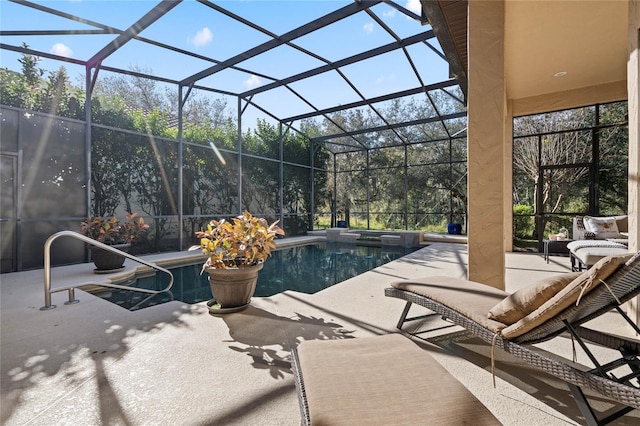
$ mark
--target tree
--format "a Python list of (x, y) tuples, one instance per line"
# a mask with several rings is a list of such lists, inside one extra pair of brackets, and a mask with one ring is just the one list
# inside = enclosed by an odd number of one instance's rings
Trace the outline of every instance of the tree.
[[(518, 173), (528, 176), (530, 181), (534, 183), (534, 200), (541, 196), (541, 202), (544, 208), (544, 213), (555, 213), (563, 207), (563, 201), (579, 181), (589, 174), (589, 168), (584, 166), (576, 167), (572, 165), (589, 162), (591, 157), (591, 136), (586, 132), (572, 132), (546, 135), (539, 138), (535, 137), (518, 140), (514, 143), (514, 169)], [(568, 167), (550, 168), (542, 169), (544, 174), (540, 176), (539, 164), (546, 166), (566, 166)], [(538, 211), (534, 203), (534, 214), (543, 214)], [(543, 155), (538, 163), (539, 149)]]
[[(17, 61), (21, 64), (23, 76), (24, 76), (29, 87), (32, 88), (38, 87), (40, 84), (40, 78), (45, 74), (45, 70), (37, 66), (39, 59), (38, 57), (26, 53)], [(27, 49), (30, 47), (24, 41), (21, 46), (25, 49)]]
[[(417, 125), (403, 127), (333, 140), (336, 144), (336, 165), (337, 210), (346, 217), (352, 209), (363, 212), (368, 208), (372, 218), (376, 223), (369, 225), (387, 228), (423, 228), (430, 225), (442, 226), (455, 218), (462, 222), (466, 216), (466, 139), (448, 140), (456, 133), (463, 131), (467, 120), (457, 119), (447, 121), (447, 126), (436, 120)], [(444, 114), (464, 111), (464, 106), (459, 98), (443, 91), (435, 91), (424, 98), (394, 99), (377, 108), (381, 115), (371, 112), (365, 114), (361, 110), (336, 112), (325, 123), (325, 133), (329, 134), (370, 127), (382, 127), (388, 123), (409, 122)], [(328, 190), (334, 187), (333, 178), (328, 176)]]
[[(228, 109), (227, 101), (223, 98), (212, 98), (205, 96), (200, 91), (194, 90), (187, 99), (183, 108), (183, 122), (186, 128), (205, 126), (212, 129), (223, 128), (230, 126), (235, 126), (235, 120)], [(167, 88), (165, 92), (167, 108), (166, 111), (171, 117), (178, 117), (178, 107), (179, 103), (177, 90), (170, 90)]]
[[(46, 80), (42, 79), (46, 71), (38, 66), (39, 58), (25, 52), (19, 60), (22, 70), (22, 75), (5, 69), (0, 71), (0, 99), (3, 104), (40, 112), (74, 118), (84, 118), (81, 105), (76, 97), (72, 96), (70, 92), (71, 86), (66, 69), (62, 67), (55, 71), (50, 72)], [(28, 45), (24, 42), (21, 47), (28, 49)]]
[[(45, 87), (40, 91), (38, 100), (39, 106), (39, 110), (47, 112), (53, 115), (70, 116), (70, 101), (71, 97), (69, 93), (69, 79), (65, 67), (60, 67), (58, 70), (49, 74)], [(74, 117), (78, 111), (74, 111)]]
[(600, 129), (599, 136), (600, 159), (598, 168), (599, 178), (599, 193), (598, 214), (616, 214), (627, 212), (628, 206), (627, 196), (628, 192), (628, 159), (629, 147), (627, 119), (627, 102), (619, 102), (601, 106), (600, 124), (615, 126)]
[[(102, 77), (95, 86), (95, 95), (102, 96), (107, 99), (117, 99), (122, 101), (128, 111), (136, 110), (146, 112), (150, 112), (154, 110), (165, 111), (169, 111), (171, 107), (166, 97), (162, 91), (157, 80), (147, 78), (118, 74)], [(133, 65), (130, 70), (137, 73), (153, 75), (151, 70)]]
[[(106, 70), (97, 82), (92, 96), (91, 209), (90, 216), (105, 216), (140, 210), (152, 217), (154, 233), (152, 237), (156, 250), (161, 247), (163, 238), (169, 234), (169, 222), (180, 213), (189, 216), (181, 225), (185, 230), (201, 221), (200, 215), (236, 214), (238, 206), (238, 180), (244, 179), (242, 204), (275, 215), (280, 213), (280, 138), (278, 129), (259, 121), (255, 131), (248, 131), (243, 137), (243, 176), (239, 175), (238, 131), (236, 119), (228, 112), (226, 98), (208, 96), (208, 92), (192, 90), (183, 107), (182, 147), (183, 161), (183, 212), (178, 212), (178, 152), (177, 135), (178, 91), (156, 80), (129, 75), (105, 75)], [(67, 71), (62, 67), (43, 79), (44, 71), (38, 67), (38, 57), (23, 55), (23, 75), (5, 70), (0, 71), (0, 93), (5, 104), (84, 120), (84, 91), (69, 84)], [(284, 211), (294, 217), (303, 217), (295, 226), (306, 231), (312, 218), (304, 218), (310, 211), (311, 169), (294, 165), (299, 161), (306, 166), (310, 165), (310, 140), (292, 129), (283, 136), (285, 154), (292, 165), (284, 165)], [(326, 176), (315, 174), (316, 201), (325, 197)], [(321, 148), (314, 150), (315, 167), (325, 168), (328, 152)], [(321, 132), (311, 121), (301, 125), (318, 136)], [(140, 74), (152, 72), (134, 66), (133, 71)]]
[[(625, 125), (626, 103), (622, 102), (517, 118), (514, 121), (514, 143), (513, 154), (514, 176), (513, 183), (514, 203), (520, 205), (531, 205), (534, 215), (542, 220), (542, 229), (535, 229), (533, 234), (543, 232), (550, 214), (567, 213), (588, 213), (596, 215), (604, 211), (612, 214), (626, 211), (626, 170), (628, 147), (627, 130)], [(589, 187), (599, 191), (595, 206), (588, 205)], [(599, 187), (595, 186), (590, 177), (590, 169), (592, 162), (599, 175)], [(599, 150), (597, 159), (592, 155), (596, 138)]]
[(0, 101), (3, 105), (12, 106), (18, 108), (24, 108), (27, 103), (26, 99), (29, 93), (27, 82), (24, 76), (13, 71), (2, 69), (0, 72)]

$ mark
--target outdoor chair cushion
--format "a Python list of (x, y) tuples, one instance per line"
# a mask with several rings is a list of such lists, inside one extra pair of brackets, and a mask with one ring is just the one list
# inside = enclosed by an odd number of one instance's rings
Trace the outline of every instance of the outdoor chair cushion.
[(627, 245), (620, 243), (619, 240), (610, 240), (580, 240), (572, 241), (566, 245), (569, 250), (570, 250), (571, 256), (579, 260), (584, 265), (587, 267), (593, 265), (603, 258), (609, 256), (628, 253), (628, 249)]
[(587, 294), (598, 286), (622, 265), (632, 257), (634, 253), (627, 253), (601, 259), (589, 269), (581, 274), (565, 287), (535, 310), (518, 321), (503, 329), (501, 333), (504, 338), (512, 339), (523, 334), (544, 323), (573, 304), (578, 304), (581, 297)]
[(306, 340), (294, 350), (293, 361), (298, 391), (304, 393), (301, 408), (308, 410), (308, 425), (416, 425), (422, 424), (437, 425), (497, 425), (501, 424), (487, 408), (461, 383), (454, 377), (425, 350), (406, 337), (398, 334), (335, 340)]
[(583, 272), (574, 272), (555, 275), (543, 279), (537, 282), (520, 289), (508, 296), (489, 310), (488, 318), (510, 325), (520, 320), (538, 308), (570, 283), (580, 276)]
[(487, 312), (499, 302), (505, 299), (509, 294), (508, 292), (483, 284), (463, 279), (443, 276), (427, 277), (409, 280), (392, 282), (391, 285), (397, 289), (412, 292), (429, 298), (440, 303), (447, 304), (452, 300), (456, 301), (455, 308), (461, 314), (469, 318), (493, 332), (497, 332), (505, 328), (505, 324), (488, 317)]

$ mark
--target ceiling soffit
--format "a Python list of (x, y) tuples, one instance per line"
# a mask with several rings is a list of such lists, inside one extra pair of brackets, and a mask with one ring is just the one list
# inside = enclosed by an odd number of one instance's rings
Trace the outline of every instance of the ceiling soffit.
[[(505, 76), (508, 99), (515, 100), (626, 81), (628, 1), (556, 1), (542, 0), (538, 1), (505, 1)], [(456, 78), (466, 95), (468, 66), (467, 45), (467, 32), (468, 0), (422, 0), (423, 8), (451, 66), (451, 76)]]

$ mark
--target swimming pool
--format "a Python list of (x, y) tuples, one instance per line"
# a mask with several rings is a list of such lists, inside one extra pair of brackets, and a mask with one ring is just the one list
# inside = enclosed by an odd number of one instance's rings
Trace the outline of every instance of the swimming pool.
[[(420, 247), (408, 248), (393, 246), (365, 246), (350, 244), (324, 243), (311, 244), (275, 250), (260, 272), (256, 288), (255, 296), (264, 297), (290, 290), (311, 294), (370, 270), (417, 250)], [(115, 289), (109, 289), (95, 293), (104, 299), (130, 310), (135, 310), (173, 300), (177, 300), (191, 304), (210, 300), (212, 298), (208, 280), (208, 274), (200, 274), (202, 263), (171, 268), (175, 280), (170, 294), (162, 293), (151, 297), (147, 294)], [(126, 283), (126, 285), (158, 290), (165, 288), (168, 282), (167, 274), (160, 273), (144, 277), (139, 277), (133, 282)]]

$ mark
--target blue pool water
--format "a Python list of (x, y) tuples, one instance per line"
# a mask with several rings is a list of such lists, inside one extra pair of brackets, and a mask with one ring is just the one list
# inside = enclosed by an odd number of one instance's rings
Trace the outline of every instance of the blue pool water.
[[(320, 243), (275, 250), (260, 272), (256, 289), (255, 296), (269, 296), (289, 290), (307, 293), (314, 293), (408, 254), (418, 248), (364, 246), (349, 244)], [(207, 274), (200, 274), (202, 264), (198, 264), (171, 268), (175, 280), (170, 294), (161, 294), (151, 297), (147, 294), (113, 289), (97, 295), (130, 310), (135, 310), (171, 300), (177, 300), (191, 304), (210, 300), (212, 297)], [(125, 283), (129, 285), (158, 290), (165, 288), (168, 282), (168, 276), (162, 272), (152, 276), (139, 278), (133, 283)]]

